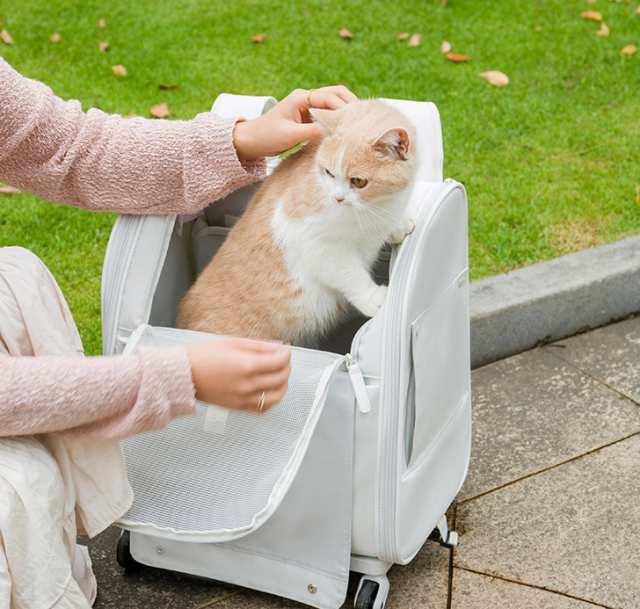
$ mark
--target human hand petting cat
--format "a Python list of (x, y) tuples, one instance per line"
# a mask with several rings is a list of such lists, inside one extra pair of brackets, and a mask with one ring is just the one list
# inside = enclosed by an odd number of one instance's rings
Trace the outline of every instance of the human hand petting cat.
[(245, 161), (252, 160), (266, 156), (275, 156), (303, 142), (320, 138), (323, 134), (323, 129), (311, 120), (309, 110), (313, 108), (335, 110), (358, 99), (348, 88), (342, 85), (337, 85), (311, 90), (296, 89), (265, 114), (255, 119), (238, 122), (234, 128), (233, 137), (238, 157)]
[[(239, 338), (231, 338), (190, 345), (187, 350), (191, 365), (193, 382), (196, 389), (196, 396), (199, 400), (232, 409), (265, 412), (282, 399), (287, 390), (290, 371), (290, 348), (286, 345)], [(264, 391), (264, 401), (261, 399)]]

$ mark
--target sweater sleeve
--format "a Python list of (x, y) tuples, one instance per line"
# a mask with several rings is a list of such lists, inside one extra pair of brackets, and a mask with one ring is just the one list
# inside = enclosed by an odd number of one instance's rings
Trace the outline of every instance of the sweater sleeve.
[(81, 358), (56, 356), (22, 357), (0, 356), (0, 437), (15, 435), (30, 435), (64, 430), (68, 433), (81, 433), (86, 437), (123, 438), (140, 432), (163, 428), (174, 417), (193, 413), (195, 408), (195, 394), (188, 357), (184, 348), (158, 350), (144, 350), (125, 356)]
[(23, 190), (29, 190), (46, 199), (92, 210), (102, 210), (130, 214), (171, 213), (192, 213), (238, 188), (262, 178), (265, 171), (265, 161), (239, 162), (233, 142), (234, 120), (222, 119), (209, 112), (200, 114), (191, 121), (166, 121), (110, 115), (94, 108), (84, 114), (78, 101), (63, 101), (43, 84), (22, 76), (0, 57), (0, 179)]

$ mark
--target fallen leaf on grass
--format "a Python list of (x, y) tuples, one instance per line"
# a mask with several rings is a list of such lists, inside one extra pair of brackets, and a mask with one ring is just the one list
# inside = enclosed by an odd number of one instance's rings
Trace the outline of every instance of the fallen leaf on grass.
[(174, 83), (160, 83), (158, 86), (159, 89), (165, 91), (174, 90), (179, 88), (179, 85)]
[(449, 52), (445, 54), (445, 57), (449, 60), (455, 63), (467, 62), (471, 60), (471, 58), (470, 57), (463, 54), (461, 54), (453, 52)]
[(7, 196), (18, 194), (21, 192), (20, 190), (11, 186), (5, 185), (1, 185), (0, 183), (0, 195)]
[(155, 105), (150, 108), (150, 115), (155, 118), (164, 119), (162, 118), (167, 118), (170, 114), (167, 103), (165, 102)]
[(127, 76), (128, 72), (126, 68), (122, 65), (121, 64), (117, 64), (117, 65), (112, 66), (112, 71), (115, 76), (118, 77), (122, 78)]
[(100, 41), (98, 45), (99, 51), (104, 53), (108, 51), (110, 47), (109, 43), (106, 41)]
[(636, 54), (637, 50), (638, 50), (636, 46), (632, 44), (628, 44), (630, 45), (627, 45), (621, 49), (621, 54), (622, 54), (626, 56), (632, 56)]
[(251, 42), (255, 44), (259, 44), (263, 43), (267, 39), (267, 35), (264, 33), (257, 33), (251, 37)]
[(354, 35), (351, 31), (345, 28), (342, 28), (339, 32), (340, 39), (341, 38), (345, 40), (349, 40), (353, 39)]
[(61, 36), (59, 33), (55, 32), (49, 36), (49, 38), (52, 43), (56, 43), (60, 42), (61, 38)]
[(12, 37), (8, 31), (3, 29), (0, 33), (0, 39), (7, 45), (13, 45), (14, 41)]
[(590, 11), (584, 11), (580, 14), (581, 18), (594, 21), (601, 22), (603, 18), (601, 13), (598, 11), (588, 10)]
[(601, 37), (605, 37), (609, 36), (610, 32), (610, 29), (607, 24), (603, 22), (602, 24), (601, 22), (600, 28), (597, 30), (596, 35)]
[(597, 1), (598, 0), (586, 0), (588, 5), (594, 5)]
[(100, 18), (98, 21), (98, 27), (101, 29), (106, 29), (106, 24), (107, 26), (106, 19), (104, 18)]
[(408, 45), (409, 47), (414, 48), (415, 48), (421, 45), (422, 39), (421, 35), (419, 33), (415, 33), (409, 38)]
[(639, 185), (637, 186), (636, 187), (636, 198), (635, 200), (638, 205), (640, 205), (640, 185)]
[(636, 13), (639, 17), (640, 15), (640, 5), (639, 5), (636, 10)]
[(498, 87), (503, 87), (509, 85), (509, 79), (507, 75), (500, 71), (488, 71), (480, 73), (480, 76), (486, 80), (492, 85)]
[(445, 40), (441, 44), (440, 49), (441, 53), (446, 54), (452, 51), (452, 47), (451, 43)]
[(396, 34), (396, 36), (397, 40), (402, 41), (406, 40), (409, 38), (410, 34), (407, 32), (400, 32)]

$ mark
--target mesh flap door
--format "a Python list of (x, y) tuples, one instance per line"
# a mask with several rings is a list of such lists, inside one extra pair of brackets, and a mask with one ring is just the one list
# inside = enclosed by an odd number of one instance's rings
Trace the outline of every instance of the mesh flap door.
[[(343, 360), (338, 355), (294, 348), (292, 352), (292, 370), (288, 392), (280, 403), (263, 416), (239, 411), (226, 411), (223, 425), (211, 425), (210, 408), (204, 404), (198, 404), (195, 416), (176, 419), (164, 430), (143, 434), (127, 440), (124, 444), (129, 476), (135, 495), (134, 505), (120, 523), (127, 528), (161, 537), (200, 542), (222, 542), (239, 538), (257, 529), (274, 513), (295, 477), (306, 451), (323, 407), (331, 377)], [(135, 346), (163, 347), (216, 338), (206, 334), (145, 326), (134, 334)]]
[(226, 543), (188, 543), (131, 533), (131, 547), (134, 558), (146, 565), (192, 574), (271, 593), (323, 609), (336, 609), (343, 605), (348, 585), (351, 553), (351, 531), (353, 486), (354, 398), (347, 370), (339, 370), (332, 378), (324, 407), (295, 480), (273, 516), (258, 530), (237, 540)]

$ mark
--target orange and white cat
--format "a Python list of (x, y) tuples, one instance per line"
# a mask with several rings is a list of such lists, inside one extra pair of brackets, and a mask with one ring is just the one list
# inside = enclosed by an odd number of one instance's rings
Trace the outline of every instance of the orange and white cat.
[(202, 272), (179, 306), (178, 327), (229, 335), (279, 340), (295, 344), (313, 345), (348, 313), (348, 302), (365, 315), (372, 317), (383, 304), (387, 288), (373, 282), (371, 268), (384, 242), (400, 242), (414, 227), (404, 214), (416, 167), (413, 126), (404, 115), (389, 105), (377, 100), (352, 102), (336, 111), (316, 110), (311, 114), (327, 133), (319, 143), (309, 144), (297, 153), (283, 160), (254, 196), (248, 207), (208, 266)]

